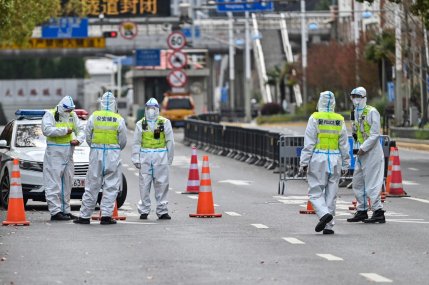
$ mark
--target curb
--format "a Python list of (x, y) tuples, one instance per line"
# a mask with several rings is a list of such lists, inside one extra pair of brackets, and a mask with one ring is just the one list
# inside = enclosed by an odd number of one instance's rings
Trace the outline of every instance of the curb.
[(429, 145), (414, 143), (405, 142), (399, 141), (396, 140), (396, 145), (399, 147), (407, 149), (418, 150), (425, 151), (429, 151)]

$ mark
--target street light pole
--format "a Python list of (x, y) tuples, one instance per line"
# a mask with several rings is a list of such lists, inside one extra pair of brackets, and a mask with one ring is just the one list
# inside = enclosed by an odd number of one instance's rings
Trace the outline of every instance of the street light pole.
[(228, 18), (228, 24), (229, 46), (229, 76), (230, 82), (229, 86), (230, 100), (230, 105), (231, 111), (235, 111), (235, 90), (234, 86), (235, 76), (234, 55), (235, 51), (234, 50), (233, 27), (233, 16), (232, 12), (227, 12)]
[(401, 34), (401, 9), (400, 4), (397, 4), (395, 11), (395, 104), (394, 109), (395, 119), (396, 125), (402, 125), (402, 96), (401, 92), (402, 78), (402, 57)]
[(303, 84), (303, 103), (306, 104), (308, 100), (307, 95), (307, 81), (306, 77), (307, 61), (307, 43), (306, 22), (306, 13), (305, 0), (301, 0), (301, 42), (302, 54), (302, 58), (303, 78), (302, 76)]
[(250, 100), (251, 100), (250, 92), (251, 66), (250, 57), (250, 53), (249, 20), (249, 13), (247, 10), (245, 13), (245, 58), (244, 62), (245, 66), (245, 78), (244, 82), (245, 106), (245, 118), (246, 122), (250, 122), (251, 120), (251, 104)]

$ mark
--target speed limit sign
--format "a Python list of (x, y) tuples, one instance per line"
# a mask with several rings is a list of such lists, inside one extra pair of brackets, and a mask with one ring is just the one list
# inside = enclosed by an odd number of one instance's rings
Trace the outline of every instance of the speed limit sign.
[(183, 48), (186, 44), (186, 40), (185, 35), (181, 32), (179, 32), (175, 31), (177, 32), (173, 32), (168, 36), (167, 41), (168, 47), (174, 50), (179, 50)]
[(182, 87), (186, 85), (188, 80), (187, 74), (182, 70), (172, 70), (167, 76), (167, 80), (170, 86), (173, 87)]

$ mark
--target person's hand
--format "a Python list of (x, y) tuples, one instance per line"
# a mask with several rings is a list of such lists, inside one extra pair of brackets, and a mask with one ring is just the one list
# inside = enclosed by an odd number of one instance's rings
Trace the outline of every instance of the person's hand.
[(70, 128), (67, 129), (67, 134), (70, 134), (74, 131)]
[(305, 175), (306, 177), (307, 171), (308, 166), (301, 166), (299, 169), (297, 176), (300, 177), (304, 177)]
[(349, 174), (349, 170), (348, 169), (345, 169), (341, 170), (341, 176), (344, 177), (348, 175)]
[(80, 144), (81, 143), (77, 140), (74, 140), (70, 141), (70, 144), (73, 146), (79, 146)]
[(359, 156), (364, 155), (366, 152), (361, 149), (360, 148), (357, 154)]
[(134, 163), (134, 166), (138, 169), (140, 169), (141, 168), (141, 164), (139, 163)]

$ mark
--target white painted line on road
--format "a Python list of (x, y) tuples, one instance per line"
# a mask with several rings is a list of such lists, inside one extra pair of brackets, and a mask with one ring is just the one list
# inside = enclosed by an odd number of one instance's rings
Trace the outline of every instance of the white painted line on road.
[(413, 181), (411, 181), (403, 180), (403, 185), (412, 186), (420, 185), (420, 184)]
[(238, 180), (222, 180), (224, 181), (219, 181), (219, 183), (228, 183), (239, 186), (246, 186), (252, 184), (252, 181)]
[(329, 261), (342, 261), (343, 259), (339, 257), (335, 256), (331, 254), (316, 254), (317, 256), (327, 259)]
[(134, 173), (135, 176), (139, 176), (139, 173)]
[(218, 204), (214, 204), (214, 207), (219, 207), (219, 205)]
[(130, 171), (134, 171), (136, 169), (132, 167), (130, 167), (126, 168)]
[(175, 191), (175, 193), (180, 194), (182, 193), (179, 191)]
[(196, 200), (197, 198), (198, 200), (198, 196), (187, 196), (188, 198)]
[(404, 197), (402, 198), (407, 199), (421, 202), (425, 203), (429, 203), (429, 200), (419, 198), (409, 197)]
[(423, 224), (429, 224), (429, 222), (425, 221), (422, 219), (405, 219), (397, 220), (391, 219), (387, 219), (387, 222), (393, 222), (406, 223)]
[(407, 169), (414, 171), (419, 171), (419, 169), (415, 168), (411, 168), (411, 167)]
[(126, 224), (131, 224), (146, 225), (156, 225), (157, 223), (141, 222), (136, 222), (124, 221), (120, 221), (117, 223)]
[(242, 215), (235, 212), (224, 212), (227, 214), (231, 216), (240, 216)]
[(359, 274), (366, 278), (370, 280), (371, 281), (378, 283), (392, 283), (393, 281), (378, 274), (374, 273), (361, 273)]
[(283, 237), (284, 240), (292, 244), (304, 244), (306, 243), (298, 239), (291, 237)]
[(122, 166), (127, 167), (129, 166), (129, 164), (123, 163), (122, 162)]
[(261, 224), (250, 224), (253, 226), (260, 229), (265, 229), (270, 228), (268, 226)]
[(308, 196), (273, 196), (274, 199), (291, 199), (304, 200), (308, 200)]

